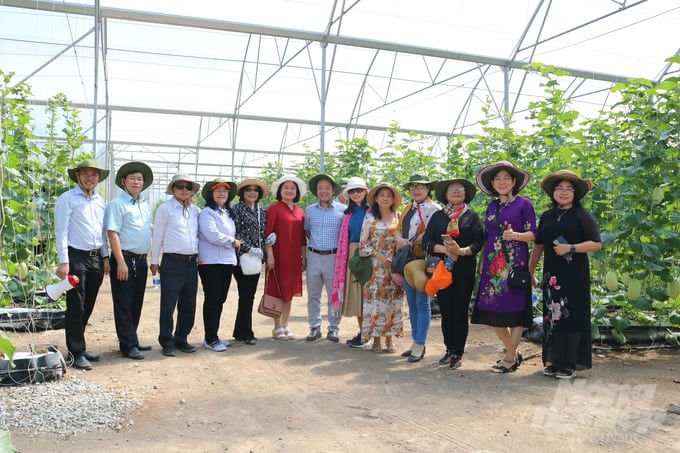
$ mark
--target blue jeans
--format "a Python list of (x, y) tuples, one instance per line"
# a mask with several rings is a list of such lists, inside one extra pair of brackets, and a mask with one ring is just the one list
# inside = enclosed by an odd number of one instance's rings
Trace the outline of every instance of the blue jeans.
[(425, 345), (429, 329), (431, 317), (431, 309), (429, 299), (427, 295), (424, 291), (420, 291), (409, 285), (405, 278), (403, 280), (403, 286), (405, 290), (409, 311), (409, 316), (410, 320), (412, 337), (414, 342), (420, 345)]

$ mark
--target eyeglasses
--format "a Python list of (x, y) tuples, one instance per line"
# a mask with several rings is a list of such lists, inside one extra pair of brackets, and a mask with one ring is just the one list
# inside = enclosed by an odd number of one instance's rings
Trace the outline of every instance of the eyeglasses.
[(259, 189), (256, 187), (248, 187), (243, 191), (248, 192), (258, 192), (259, 194)]
[(570, 192), (574, 192), (574, 188), (570, 187), (566, 187), (558, 186), (554, 188), (555, 193), (556, 192), (565, 192), (569, 193)]
[(353, 188), (348, 190), (348, 194), (353, 194), (362, 193), (366, 190), (362, 188)]
[(409, 190), (417, 190), (426, 189), (427, 187), (427, 185), (418, 183), (413, 184), (409, 185)]
[(448, 187), (447, 190), (448, 192), (457, 193), (461, 193), (465, 192), (465, 188), (464, 187), (452, 186), (450, 187)]
[(187, 185), (181, 184), (175, 184), (173, 187), (178, 190), (191, 190), (193, 189), (192, 185), (188, 184)]

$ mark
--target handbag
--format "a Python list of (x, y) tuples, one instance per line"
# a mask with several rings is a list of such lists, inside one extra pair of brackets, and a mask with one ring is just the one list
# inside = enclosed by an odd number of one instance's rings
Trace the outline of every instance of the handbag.
[(428, 277), (433, 275), (437, 266), (441, 261), (441, 257), (434, 255), (427, 255), (425, 259), (425, 273)]
[[(259, 274), (262, 269), (262, 258), (258, 255), (250, 252), (246, 252), (239, 256), (239, 264), (244, 275), (252, 275)], [(260, 225), (260, 212), (259, 207), (256, 206), (258, 214), (258, 236), (260, 252), (262, 250), (261, 246)]]
[[(267, 294), (268, 282), (268, 272), (265, 276), (265, 292), (262, 297), (257, 309), (258, 313), (271, 318), (278, 318), (281, 316), (283, 307), (283, 300), (279, 297), (272, 296)], [(277, 287), (279, 295), (281, 293), (277, 277), (275, 271), (272, 271)]]
[(531, 276), (527, 267), (521, 266), (513, 266), (511, 270), (508, 275), (508, 284), (510, 287), (527, 289), (531, 287)]
[[(507, 281), (509, 287), (523, 289), (527, 289), (531, 288), (531, 276), (527, 266), (513, 266), (509, 272)], [(506, 242), (501, 238), (501, 247), (507, 261), (510, 262), (509, 251), (508, 253)], [(497, 205), (496, 212), (496, 221), (500, 230), (499, 213), (499, 209)]]
[(409, 262), (416, 258), (412, 252), (412, 248), (411, 244), (410, 244), (397, 251), (392, 260), (391, 265), (391, 272), (397, 274), (403, 274), (405, 265)]
[(259, 255), (248, 252), (246, 252), (239, 257), (239, 264), (244, 275), (251, 275), (260, 274), (262, 267), (262, 260)]

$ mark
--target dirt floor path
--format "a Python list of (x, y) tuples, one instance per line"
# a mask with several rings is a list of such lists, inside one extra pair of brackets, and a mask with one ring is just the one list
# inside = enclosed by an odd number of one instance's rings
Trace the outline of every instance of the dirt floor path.
[[(594, 367), (570, 382), (544, 377), (539, 357), (525, 362), (517, 372), (504, 375), (490, 373), (490, 365), (501, 355), (499, 344), (489, 327), (471, 326), (463, 367), (456, 372), (435, 364), (444, 351), (439, 320), (433, 318), (424, 361), (411, 364), (397, 354), (379, 354), (347, 347), (344, 342), (356, 333), (356, 319), (343, 319), (340, 345), (323, 339), (306, 343), (306, 298), (295, 299), (291, 327), (301, 339), (285, 343), (270, 339), (271, 321), (254, 313), (254, 329), (260, 340), (255, 347), (239, 343), (220, 354), (202, 348), (196, 353), (164, 358), (156, 342), (159, 292), (148, 289), (139, 336), (155, 347), (142, 362), (121, 357), (117, 350), (109, 287), (105, 282), (87, 333), (88, 349), (104, 356), (92, 371), (69, 370), (65, 378), (76, 376), (106, 388), (127, 390), (145, 402), (129, 415), (133, 423), (121, 429), (83, 433), (68, 437), (52, 434), (11, 433), (14, 446), (22, 452), (292, 452), (411, 452), (612, 451), (659, 452), (680, 451), (680, 416), (667, 412), (669, 404), (680, 404), (680, 354), (678, 349), (647, 350), (642, 352), (602, 351), (594, 356)], [(31, 334), (8, 333), (19, 350), (27, 350), (28, 343), (54, 343), (64, 350), (63, 330)], [(234, 284), (222, 318), (221, 337), (230, 339), (237, 301)], [(189, 340), (197, 346), (202, 344), (201, 292), (199, 294), (196, 327)], [(525, 357), (541, 351), (539, 345), (523, 341), (522, 348)], [(410, 344), (410, 339), (397, 340), (399, 353)], [(1, 397), (11, 397), (11, 390), (0, 389)]]

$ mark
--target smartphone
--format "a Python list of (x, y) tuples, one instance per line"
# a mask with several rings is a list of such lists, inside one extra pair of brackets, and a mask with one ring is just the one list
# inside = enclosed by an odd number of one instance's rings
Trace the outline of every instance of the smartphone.
[[(557, 244), (569, 244), (569, 243), (563, 235), (561, 235), (556, 238), (555, 237), (554, 243)], [(570, 261), (573, 257), (571, 252), (568, 252), (562, 256), (566, 261)]]

